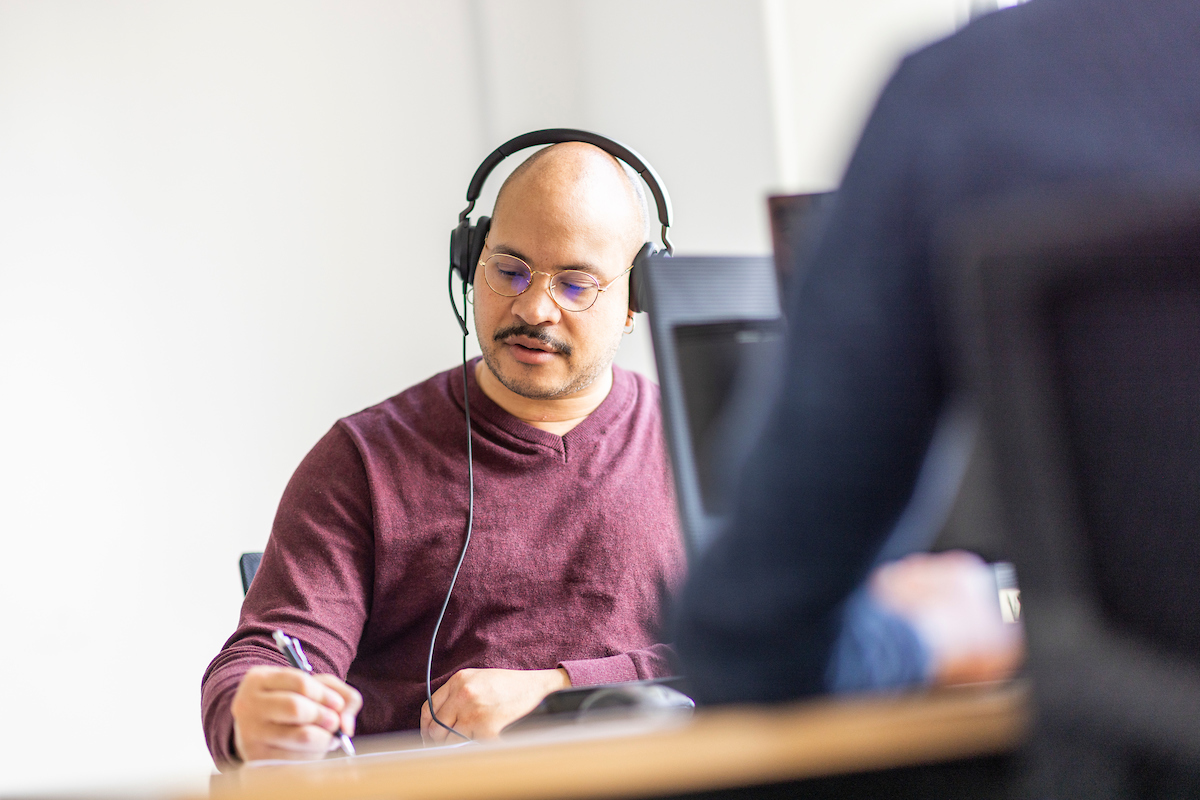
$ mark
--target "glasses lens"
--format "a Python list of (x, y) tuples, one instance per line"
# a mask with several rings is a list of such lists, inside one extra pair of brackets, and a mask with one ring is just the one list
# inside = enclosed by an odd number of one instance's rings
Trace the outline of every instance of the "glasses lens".
[(518, 295), (525, 291), (530, 284), (532, 275), (528, 267), (520, 260), (514, 257), (498, 254), (494, 254), (487, 259), (484, 264), (484, 277), (490, 288), (498, 294), (511, 297)]
[(595, 302), (599, 288), (597, 281), (592, 275), (581, 271), (566, 270), (555, 275), (551, 282), (551, 293), (555, 300), (565, 309), (576, 311), (586, 310)]

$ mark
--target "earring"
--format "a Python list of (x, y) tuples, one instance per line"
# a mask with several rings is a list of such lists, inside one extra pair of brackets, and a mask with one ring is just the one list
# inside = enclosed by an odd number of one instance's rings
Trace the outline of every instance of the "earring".
[(466, 301), (469, 305), (473, 305), (474, 291), (473, 285), (468, 287), (466, 295)]
[(634, 330), (635, 324), (635, 318), (632, 313), (627, 317), (627, 322), (623, 330), (626, 335), (630, 334)]

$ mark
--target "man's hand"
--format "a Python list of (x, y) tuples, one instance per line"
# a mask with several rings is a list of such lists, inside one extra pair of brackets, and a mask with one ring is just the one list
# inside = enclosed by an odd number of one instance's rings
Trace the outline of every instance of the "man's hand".
[(353, 735), (356, 715), (363, 704), (359, 692), (333, 675), (311, 675), (294, 668), (258, 666), (249, 670), (241, 680), (232, 702), (232, 713), (234, 720), (234, 748), (243, 761), (267, 759), (313, 759), (321, 757), (336, 745), (332, 735), (340, 726), (347, 735)]
[[(565, 669), (542, 670), (465, 669), (456, 673), (432, 695), (433, 707), (440, 720), (471, 739), (495, 738), (503, 727), (529, 712), (548, 694), (571, 685)], [(424, 742), (439, 744), (460, 740), (432, 719), (428, 704), (422, 705), (421, 730)]]
[(931, 653), (934, 683), (942, 685), (997, 680), (1010, 677), (1019, 668), (1024, 656), (1023, 626), (1002, 621), (992, 568), (976, 555), (963, 551), (952, 551), (938, 554), (915, 554), (877, 568), (872, 574), (869, 585), (871, 594), (880, 604), (911, 624)]

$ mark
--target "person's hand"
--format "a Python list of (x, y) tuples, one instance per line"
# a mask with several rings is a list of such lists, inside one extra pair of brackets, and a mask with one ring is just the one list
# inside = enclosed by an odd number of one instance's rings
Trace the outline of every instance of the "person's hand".
[(337, 744), (332, 735), (340, 726), (347, 735), (353, 735), (356, 715), (363, 704), (359, 692), (333, 675), (311, 675), (294, 668), (258, 666), (248, 671), (242, 679), (232, 701), (234, 748), (243, 761), (270, 759), (313, 759), (321, 757)]
[(869, 591), (878, 602), (913, 626), (931, 653), (934, 683), (942, 685), (997, 680), (1011, 677), (1020, 666), (1024, 655), (1023, 627), (1019, 624), (1005, 623), (1001, 616), (992, 568), (976, 555), (962, 550), (936, 554), (915, 554), (877, 568), (870, 578)]
[[(503, 727), (531, 711), (548, 693), (571, 686), (566, 670), (560, 668), (544, 670), (466, 669), (457, 672), (432, 695), (433, 707), (440, 720), (471, 739), (496, 738)], [(421, 728), (423, 740), (427, 743), (439, 744), (461, 740), (432, 720), (428, 702), (422, 705)]]

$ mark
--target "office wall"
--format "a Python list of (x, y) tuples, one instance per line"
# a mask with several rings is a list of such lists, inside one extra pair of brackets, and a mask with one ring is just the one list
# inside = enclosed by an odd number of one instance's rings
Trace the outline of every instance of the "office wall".
[[(0, 0), (0, 607), (3, 611), (0, 663), (8, 722), (0, 733), (0, 793), (173, 784), (202, 789), (210, 767), (197, 720), (200, 675), (235, 623), (241, 592), (234, 565), (239, 552), (263, 548), (279, 495), (297, 461), (336, 418), (371, 404), (457, 361), (460, 344), (445, 298), (445, 248), (471, 173), (485, 153), (507, 136), (551, 124), (592, 128), (627, 141), (657, 166), (675, 201), (674, 241), (682, 252), (766, 252), (769, 240), (762, 198), (779, 188), (822, 188), (835, 183), (873, 97), (902, 51), (954, 27), (959, 0), (764, 0), (637, 0), (395, 2), (288, 0), (157, 2)], [(618, 356), (623, 364), (653, 373), (644, 320)]]

